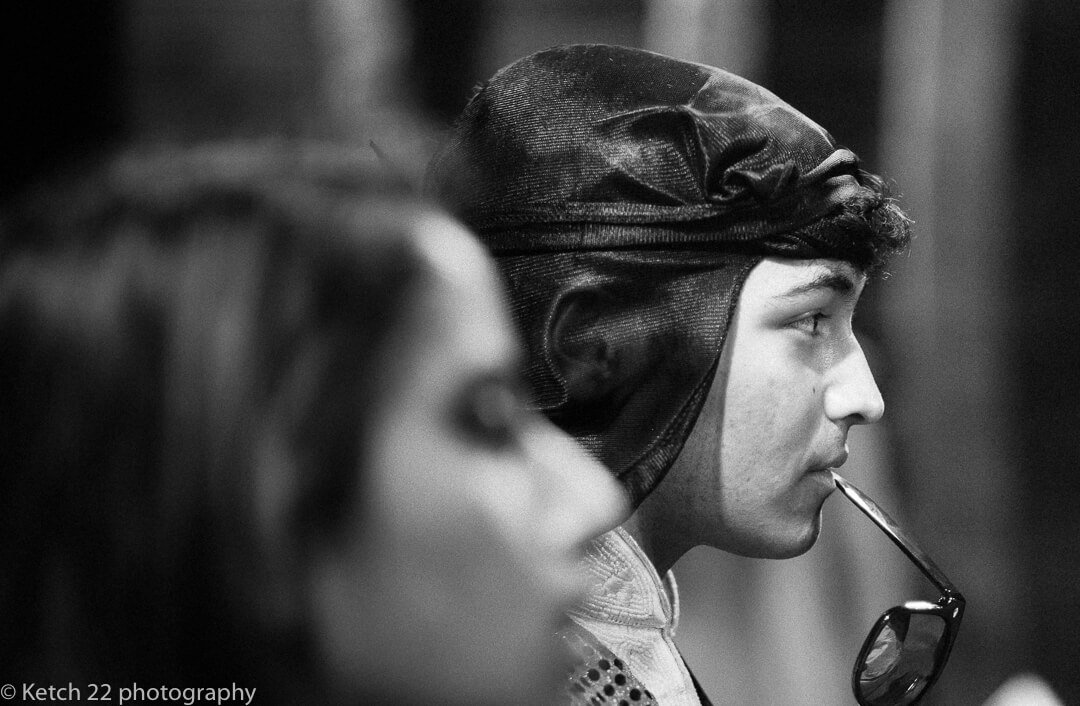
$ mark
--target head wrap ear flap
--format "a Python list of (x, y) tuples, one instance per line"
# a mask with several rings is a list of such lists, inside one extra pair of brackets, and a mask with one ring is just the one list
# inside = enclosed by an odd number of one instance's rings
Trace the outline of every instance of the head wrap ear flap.
[(567, 291), (556, 304), (550, 323), (549, 339), (552, 358), (564, 383), (566, 398), (564, 405), (569, 408), (592, 407), (608, 396), (617, 383), (616, 376), (619, 369), (619, 352), (595, 325), (596, 321), (602, 319), (605, 301), (611, 298), (599, 287)]
[(682, 448), (710, 388), (715, 368), (743, 281), (760, 256), (712, 251), (627, 250), (507, 256), (496, 259), (514, 294), (510, 306), (528, 351), (525, 376), (534, 394), (534, 403), (555, 423), (568, 432), (622, 481), (635, 506), (659, 483)]
[(655, 339), (646, 335), (626, 335), (628, 331), (612, 326), (612, 321), (626, 315), (626, 304), (621, 304), (618, 294), (603, 286), (589, 286), (565, 291), (555, 304), (548, 334), (550, 357), (562, 382), (565, 396), (557, 411), (551, 410), (555, 419), (596, 418), (612, 413), (622, 405), (655, 363)]

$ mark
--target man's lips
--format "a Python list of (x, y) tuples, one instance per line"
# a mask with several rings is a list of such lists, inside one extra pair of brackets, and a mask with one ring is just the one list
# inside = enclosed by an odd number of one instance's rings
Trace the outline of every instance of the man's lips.
[(819, 464), (812, 465), (809, 469), (811, 473), (816, 472), (825, 471), (842, 466), (846, 461), (848, 457), (848, 452), (843, 450)]

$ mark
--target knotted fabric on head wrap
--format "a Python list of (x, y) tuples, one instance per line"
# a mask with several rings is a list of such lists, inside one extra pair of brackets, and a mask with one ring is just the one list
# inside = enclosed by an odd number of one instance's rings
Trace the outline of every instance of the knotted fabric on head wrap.
[(521, 59), (498, 72), (474, 95), (430, 169), (430, 185), (477, 233), (495, 255), (509, 284), (512, 311), (524, 337), (528, 355), (526, 373), (538, 406), (596, 456), (624, 483), (635, 506), (658, 484), (682, 448), (709, 389), (742, 283), (763, 254), (805, 258), (846, 256), (828, 238), (793, 233), (834, 212), (860, 191), (858, 160), (850, 151), (837, 147), (827, 132), (767, 90), (725, 71), (640, 50), (602, 45), (556, 47)]

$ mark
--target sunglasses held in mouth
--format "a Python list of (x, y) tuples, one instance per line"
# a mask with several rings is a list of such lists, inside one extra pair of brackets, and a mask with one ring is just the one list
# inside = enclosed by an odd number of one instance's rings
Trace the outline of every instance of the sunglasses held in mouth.
[(833, 471), (834, 480), (838, 489), (885, 533), (942, 593), (936, 603), (913, 601), (889, 609), (877, 621), (866, 638), (853, 669), (852, 686), (857, 702), (862, 706), (910, 706), (917, 703), (926, 693), (943, 671), (958, 631), (965, 607), (964, 598), (923, 550), (871, 499)]

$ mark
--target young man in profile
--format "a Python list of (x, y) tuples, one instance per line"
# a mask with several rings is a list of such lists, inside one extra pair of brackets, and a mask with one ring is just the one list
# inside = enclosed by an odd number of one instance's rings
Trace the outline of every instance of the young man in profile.
[(490, 247), (508, 283), (511, 305), (529, 353), (525, 373), (538, 406), (621, 479), (636, 510), (623, 525), (595, 540), (585, 558), (596, 589), (571, 615), (576, 626), (565, 635), (582, 658), (568, 692), (575, 703), (708, 703), (673, 643), (679, 600), (670, 567), (693, 546), (706, 545), (745, 556), (783, 558), (805, 553), (817, 539), (822, 504), (835, 487), (829, 469), (845, 462), (848, 429), (880, 419), (884, 404), (852, 328), (852, 315), (868, 276), (909, 240), (908, 220), (884, 194), (881, 179), (860, 169), (856, 155), (836, 145), (827, 132), (762, 87), (718, 69), (619, 46), (587, 45), (554, 48), (519, 60), (497, 73), (473, 96), (431, 169), (431, 183)]

